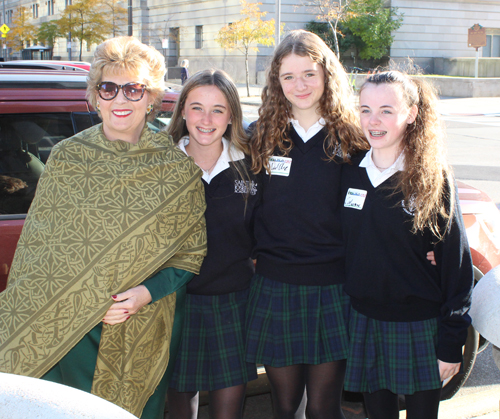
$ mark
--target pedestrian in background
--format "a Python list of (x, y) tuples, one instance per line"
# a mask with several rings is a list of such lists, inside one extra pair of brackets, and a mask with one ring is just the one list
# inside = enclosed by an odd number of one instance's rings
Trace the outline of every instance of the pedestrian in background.
[(185, 84), (178, 101), (168, 129), (178, 147), (193, 159), (202, 170), (207, 208), (205, 215), (207, 224), (208, 252), (199, 274), (189, 283), (186, 298), (186, 317), (183, 330), (181, 346), (175, 368), (175, 373), (168, 392), (169, 414), (172, 419), (194, 419), (198, 417), (199, 391), (208, 391), (210, 418), (215, 419), (241, 419), (247, 382), (257, 378), (255, 363), (248, 363), (245, 359), (245, 318), (250, 282), (255, 270), (251, 255), (253, 244), (253, 214), (259, 198), (260, 186), (250, 171), (248, 140), (242, 125), (242, 112), (237, 88), (228, 75), (220, 70), (206, 70), (195, 74)]
[(181, 83), (183, 86), (189, 77), (189, 73), (188, 69), (189, 65), (189, 60), (187, 59), (183, 59), (180, 65), (181, 67)]
[(347, 321), (348, 299), (344, 291), (344, 257), (340, 219), (340, 178), (342, 163), (349, 161), (349, 156), (368, 147), (358, 126), (358, 119), (351, 100), (352, 91), (345, 71), (331, 50), (316, 34), (297, 29), (284, 38), (276, 49), (262, 94), (262, 102), (251, 143), (254, 173), (261, 173), (262, 202), (257, 209), (255, 224), (256, 245), (254, 255), (256, 259), (256, 274), (252, 281), (247, 320), (247, 362), (264, 364), (271, 386), (275, 419), (304, 419), (306, 410), (311, 419), (342, 419), (341, 399), (348, 348)]
[[(472, 263), (454, 180), (444, 154), (444, 129), (437, 110), (437, 99), (433, 90), (423, 79), (408, 76), (396, 71), (370, 75), (361, 88), (359, 101), (361, 125), (372, 149), (352, 158), (352, 165), (344, 165), (342, 173), (342, 223), (346, 249), (346, 292), (350, 295), (352, 307), (349, 324), (350, 346), (347, 366), (345, 390), (364, 393), (365, 405), (369, 419), (399, 419), (398, 394), (405, 395), (408, 419), (437, 419), (442, 382), (459, 372), (470, 319), (468, 311), (473, 283)], [(436, 265), (431, 265), (423, 255), (433, 250)]]

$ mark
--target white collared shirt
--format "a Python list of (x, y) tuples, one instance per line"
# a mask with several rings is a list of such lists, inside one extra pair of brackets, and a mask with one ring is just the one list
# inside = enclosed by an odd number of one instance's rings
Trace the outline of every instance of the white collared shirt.
[(358, 166), (366, 168), (367, 174), (373, 186), (373, 187), (377, 187), (390, 177), (396, 172), (404, 170), (404, 157), (402, 152), (391, 166), (381, 172), (376, 166), (372, 158), (372, 149), (370, 149)]
[(325, 120), (321, 117), (317, 122), (310, 127), (307, 131), (300, 125), (298, 120), (290, 119), (290, 123), (292, 124), (294, 128), (297, 133), (305, 143), (306, 142), (317, 134), (325, 125)]
[[(203, 173), (202, 178), (204, 180), (208, 183), (217, 175), (225, 170), (230, 167), (229, 164), (232, 161), (236, 161), (244, 159), (245, 155), (242, 151), (238, 150), (224, 138), (222, 138), (223, 149), (220, 156), (211, 172), (205, 171), (200, 167)], [(185, 147), (189, 144), (189, 136), (183, 136), (177, 145), (187, 156), (188, 154)]]

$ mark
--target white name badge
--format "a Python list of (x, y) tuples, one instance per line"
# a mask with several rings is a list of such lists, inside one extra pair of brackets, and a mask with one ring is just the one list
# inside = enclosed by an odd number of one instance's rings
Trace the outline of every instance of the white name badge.
[(360, 210), (363, 208), (365, 200), (367, 195), (367, 191), (351, 188), (347, 192), (344, 204), (344, 207), (357, 209)]
[(285, 176), (289, 176), (291, 166), (292, 162), (292, 158), (287, 157), (275, 156), (271, 156), (269, 159), (269, 163), (271, 174), (272, 175)]

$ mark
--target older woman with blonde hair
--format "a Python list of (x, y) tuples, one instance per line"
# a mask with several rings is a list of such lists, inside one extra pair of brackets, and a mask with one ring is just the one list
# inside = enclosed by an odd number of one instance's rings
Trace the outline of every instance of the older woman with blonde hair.
[(167, 133), (153, 133), (145, 124), (160, 108), (164, 90), (163, 79), (165, 68), (162, 54), (131, 37), (120, 37), (106, 41), (97, 48), (88, 79), (88, 98), (104, 122), (55, 145), (41, 179), (15, 254), (7, 288), (0, 296), (0, 371), (45, 379), (68, 385), (100, 396), (143, 418), (162, 418), (168, 381), (167, 366), (175, 341), (180, 303), (187, 282), (198, 272), (205, 254), (206, 240), (204, 217), (205, 206), (200, 168), (174, 145)]

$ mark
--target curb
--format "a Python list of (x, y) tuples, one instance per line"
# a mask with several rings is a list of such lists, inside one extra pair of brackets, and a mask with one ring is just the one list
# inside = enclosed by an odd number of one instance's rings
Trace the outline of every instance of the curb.
[[(442, 401), (439, 408), (439, 419), (499, 419), (500, 400), (499, 396), (498, 389), (489, 389), (457, 398), (453, 398), (448, 400)], [(399, 418), (402, 419), (406, 419), (406, 411), (401, 411)]]

